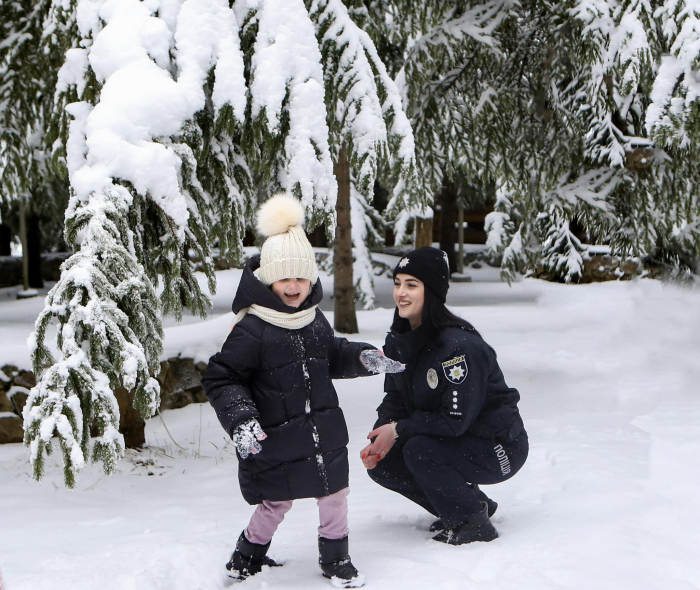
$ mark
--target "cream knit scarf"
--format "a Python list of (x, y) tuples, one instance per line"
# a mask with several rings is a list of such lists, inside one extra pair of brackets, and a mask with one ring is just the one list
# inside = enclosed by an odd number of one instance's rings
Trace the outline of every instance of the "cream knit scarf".
[(256, 316), (273, 325), (283, 328), (293, 330), (300, 329), (312, 323), (315, 320), (317, 304), (305, 310), (294, 313), (285, 313), (276, 311), (254, 303), (251, 307), (244, 308), (238, 312), (231, 327), (233, 328), (240, 321), (249, 313)]

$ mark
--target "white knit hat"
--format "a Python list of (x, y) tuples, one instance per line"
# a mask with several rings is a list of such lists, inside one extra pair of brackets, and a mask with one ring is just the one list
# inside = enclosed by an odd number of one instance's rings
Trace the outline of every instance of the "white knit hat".
[(310, 280), (312, 286), (316, 282), (318, 275), (314, 252), (302, 227), (304, 219), (304, 211), (300, 202), (290, 195), (283, 193), (271, 198), (260, 207), (257, 216), (257, 228), (259, 233), (267, 238), (261, 249), (260, 267), (254, 273), (259, 280), (268, 286), (276, 281), (289, 278), (301, 278)]

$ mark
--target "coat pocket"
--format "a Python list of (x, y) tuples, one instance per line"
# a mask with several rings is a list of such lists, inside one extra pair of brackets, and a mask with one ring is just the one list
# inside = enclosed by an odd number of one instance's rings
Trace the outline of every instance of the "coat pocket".
[(268, 437), (261, 442), (262, 449), (259, 454), (251, 455), (245, 461), (251, 473), (258, 473), (282, 464), (298, 461), (312, 457), (317, 453), (314, 441), (313, 425), (308, 415), (302, 415), (278, 426), (265, 428), (264, 431)]

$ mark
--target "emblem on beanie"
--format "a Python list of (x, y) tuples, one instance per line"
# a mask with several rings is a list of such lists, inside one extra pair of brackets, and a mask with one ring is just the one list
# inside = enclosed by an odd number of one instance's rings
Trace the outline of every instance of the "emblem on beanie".
[(405, 257), (399, 262), (398, 266), (401, 268), (402, 268), (406, 267), (409, 263), (410, 262), (408, 258), (406, 257)]
[(464, 356), (460, 356), (449, 360), (442, 363), (443, 370), (446, 377), (451, 383), (458, 384), (462, 383), (465, 380), (468, 373), (468, 368)]
[(436, 371), (432, 368), (430, 368), (427, 373), (427, 380), (428, 384), (431, 389), (436, 389), (438, 385), (438, 376)]

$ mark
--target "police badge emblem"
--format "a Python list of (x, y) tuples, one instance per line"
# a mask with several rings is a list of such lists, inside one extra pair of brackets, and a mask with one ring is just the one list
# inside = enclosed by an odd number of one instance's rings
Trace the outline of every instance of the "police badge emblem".
[(428, 384), (431, 389), (436, 389), (438, 385), (438, 376), (436, 371), (432, 368), (430, 368), (427, 373), (427, 380)]
[(468, 368), (464, 356), (460, 356), (449, 360), (442, 363), (443, 370), (446, 378), (453, 384), (460, 384), (465, 380), (468, 373)]

